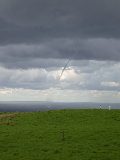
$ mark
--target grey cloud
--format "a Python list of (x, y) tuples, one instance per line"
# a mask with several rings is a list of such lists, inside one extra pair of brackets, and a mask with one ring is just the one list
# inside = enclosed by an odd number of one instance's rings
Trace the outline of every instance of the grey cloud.
[(120, 0), (103, 0), (99, 1), (94, 0), (88, 1), (90, 0), (50, 0), (52, 1), (46, 0), (19, 0), (21, 1), (13, 0), (0, 0), (0, 26), (1, 24), (0, 32), (1, 36), (0, 43), (4, 44), (15, 43), (23, 43), (25, 42), (30, 43), (34, 43), (46, 39), (66, 37), (70, 38), (75, 37), (104, 37), (119, 38), (120, 32)]
[(68, 79), (62, 81), (63, 85), (62, 84), (62, 89), (68, 89), (70, 88), (74, 90), (96, 90), (113, 91), (120, 91), (120, 78), (119, 74), (120, 68), (120, 63), (115, 63), (113, 62), (111, 63), (103, 61), (104, 62), (92, 61), (88, 61), (88, 64), (79, 67), (75, 67), (75, 71), (78, 76), (78, 78), (71, 81), (70, 77), (68, 77)]
[[(120, 59), (120, 1), (118, 0), (52, 0), (0, 0), (0, 87), (2, 88), (6, 87), (11, 88), (20, 88), (41, 89), (41, 90), (58, 87), (59, 89), (74, 90), (114, 90), (119, 91), (120, 77), (119, 75), (120, 67), (119, 63)], [(71, 60), (62, 80), (58, 81), (57, 77), (69, 58)], [(66, 73), (72, 70), (73, 68), (74, 72), (68, 74)]]
[[(86, 64), (81, 65), (81, 67), (78, 66), (74, 67), (70, 66), (64, 73), (62, 78), (59, 81), (60, 72), (61, 74), (61, 69), (49, 68), (49, 70), (43, 69), (26, 69), (22, 70), (18, 69), (12, 69), (0, 68), (0, 76), (1, 74), (0, 81), (0, 88), (8, 87), (9, 88), (24, 88), (38, 90), (43, 90), (53, 88), (55, 89), (58, 88), (61, 90), (93, 90), (116, 91), (120, 91), (120, 76), (119, 72), (120, 68), (120, 63), (111, 63), (95, 61), (88, 61), (88, 64), (84, 65)], [(90, 68), (91, 72), (87, 71), (87, 68)]]
[(0, 81), (0, 88), (8, 87), (9, 88), (24, 88), (29, 89), (27, 88), (36, 89), (41, 89), (41, 90), (49, 88), (55, 85), (55, 84), (57, 80), (55, 76), (52, 72), (48, 72), (44, 69), (35, 69), (19, 70), (12, 70), (11, 68), (11, 70), (3, 68), (0, 68), (0, 76), (1, 74)]
[(120, 40), (110, 39), (83, 39), (85, 40), (79, 39), (65, 39), (61, 38), (63, 39), (53, 39), (53, 40), (38, 44), (30, 44), (32, 45), (24, 44), (18, 44), (10, 45), (0, 46), (0, 64), (3, 66), (11, 68), (37, 68), (44, 67), (42, 68), (56, 67), (60, 67), (65, 65), (66, 61), (66, 59), (70, 59), (73, 66), (79, 65), (79, 61), (78, 62), (75, 60), (98, 60), (103, 61), (101, 60), (108, 61), (120, 61)]
[(50, 26), (59, 25), (57, 24), (64, 26), (63, 21), (67, 25), (71, 25), (70, 27), (78, 25), (89, 26), (89, 25), (93, 27), (98, 25), (99, 26), (103, 25), (105, 26), (119, 24), (118, 19), (119, 21), (119, 16), (120, 10), (119, 9), (120, 4), (119, 0), (104, 0), (100, 1), (92, 0), (91, 1), (87, 0), (65, 0), (67, 1), (61, 0), (56, 0), (58, 1), (52, 0), (51, 1), (45, 0), (23, 0), (19, 1), (13, 0), (1, 0), (0, 6), (1, 16), (7, 20), (22, 25), (41, 25), (46, 26), (44, 25)]

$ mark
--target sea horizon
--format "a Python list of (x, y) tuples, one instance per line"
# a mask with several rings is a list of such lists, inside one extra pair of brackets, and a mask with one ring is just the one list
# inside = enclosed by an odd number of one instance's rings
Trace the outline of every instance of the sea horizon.
[(41, 111), (55, 110), (66, 109), (100, 109), (100, 105), (102, 109), (108, 109), (110, 105), (111, 107), (111, 109), (120, 109), (120, 103), (116, 103), (100, 102), (63, 102), (47, 101), (0, 101), (0, 112), (24, 112)]

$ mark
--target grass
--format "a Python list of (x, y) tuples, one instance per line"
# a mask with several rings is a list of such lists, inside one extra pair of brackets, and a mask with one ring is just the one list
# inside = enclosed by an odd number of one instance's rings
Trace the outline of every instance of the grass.
[(1, 113), (0, 116), (0, 160), (119, 160), (120, 158), (120, 110), (94, 110), (66, 110), (54, 111), (42, 112), (20, 113)]

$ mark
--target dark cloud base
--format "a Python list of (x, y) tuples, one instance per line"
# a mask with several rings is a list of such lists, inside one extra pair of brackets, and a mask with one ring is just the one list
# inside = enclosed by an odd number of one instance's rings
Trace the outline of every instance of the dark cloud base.
[(116, 38), (120, 38), (120, 0), (104, 0), (98, 1), (94, 0), (88, 1), (90, 0), (50, 0), (52, 1), (46, 0), (19, 0), (21, 1), (13, 0), (1, 0), (0, 3), (0, 44), (26, 43), (36, 43), (47, 39), (60, 38)]

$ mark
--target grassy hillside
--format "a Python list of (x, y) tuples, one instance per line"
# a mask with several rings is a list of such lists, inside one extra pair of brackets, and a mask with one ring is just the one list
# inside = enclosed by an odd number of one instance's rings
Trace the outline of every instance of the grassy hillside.
[(27, 113), (1, 113), (0, 116), (0, 160), (119, 160), (120, 158), (120, 110), (110, 110), (112, 111), (104, 110), (62, 110), (60, 111), (37, 112)]

